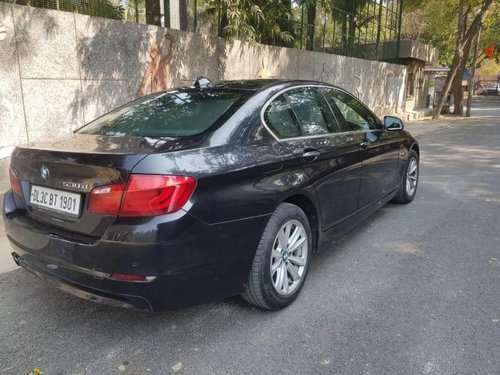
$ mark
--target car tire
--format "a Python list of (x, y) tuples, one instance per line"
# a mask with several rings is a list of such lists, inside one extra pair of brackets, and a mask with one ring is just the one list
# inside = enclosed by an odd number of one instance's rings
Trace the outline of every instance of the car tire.
[(418, 155), (414, 150), (410, 150), (408, 158), (400, 185), (399, 189), (396, 195), (393, 199), (393, 202), (406, 204), (411, 202), (414, 198), (418, 187), (419, 175), (419, 159)]
[(309, 266), (309, 259), (312, 253), (312, 236), (309, 222), (306, 215), (298, 206), (287, 203), (281, 203), (268, 221), (258, 246), (253, 262), (248, 281), (242, 296), (248, 303), (270, 310), (277, 310), (285, 307), (294, 301), (303, 287)]

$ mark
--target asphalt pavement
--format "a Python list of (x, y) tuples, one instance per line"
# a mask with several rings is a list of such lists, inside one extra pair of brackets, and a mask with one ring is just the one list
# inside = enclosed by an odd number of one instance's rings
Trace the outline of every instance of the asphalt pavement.
[(500, 97), (476, 100), (472, 118), (463, 120), (445, 119), (439, 122), (425, 121), (409, 125), (408, 129), (417, 135), (421, 145), (421, 179), (416, 198), (410, 205), (389, 204), (339, 241), (325, 246), (320, 254), (313, 258), (305, 287), (294, 304), (280, 312), (268, 312), (249, 306), (238, 297), (215, 303), (167, 313), (145, 313), (101, 306), (72, 297), (54, 289), (20, 269), (0, 274), (0, 374), (24, 375), (37, 366), (46, 374), (310, 374), (500, 374)]

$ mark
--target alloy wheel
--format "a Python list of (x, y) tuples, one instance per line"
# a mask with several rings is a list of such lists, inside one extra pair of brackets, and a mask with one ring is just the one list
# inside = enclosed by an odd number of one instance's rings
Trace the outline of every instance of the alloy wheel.
[(410, 161), (408, 165), (406, 183), (406, 191), (408, 195), (410, 197), (414, 195), (417, 187), (418, 179), (418, 163), (417, 159), (413, 157)]
[(297, 220), (289, 220), (281, 228), (275, 238), (271, 255), (270, 269), (272, 282), (274, 289), (281, 295), (286, 296), (292, 294), (301, 283), (308, 259), (308, 244), (307, 233), (302, 223)]

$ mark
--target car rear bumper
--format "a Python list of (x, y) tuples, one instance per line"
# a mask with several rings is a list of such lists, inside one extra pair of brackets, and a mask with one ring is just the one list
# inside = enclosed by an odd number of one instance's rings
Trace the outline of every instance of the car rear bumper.
[[(163, 220), (159, 216), (154, 223), (142, 224), (128, 224), (109, 229), (110, 237), (85, 241), (79, 236), (72, 238), (71, 233), (64, 234), (47, 225), (37, 222), (17, 210), (9, 211), (8, 206), (4, 212), (7, 237), (12, 245), (14, 260), (25, 269), (62, 290), (78, 297), (108, 305), (154, 311), (179, 308), (225, 298), (241, 292), (248, 277), (255, 250), (268, 217), (264, 216), (211, 225), (199, 221), (187, 214), (174, 221)], [(110, 277), (113, 273), (148, 276), (148, 280), (138, 282), (117, 280)], [(171, 233), (174, 238), (170, 241), (166, 240), (165, 233)]]
[(67, 280), (55, 273), (48, 272), (41, 267), (27, 261), (14, 251), (12, 255), (16, 263), (27, 271), (64, 292), (68, 293), (80, 298), (98, 303), (116, 307), (137, 309), (144, 310), (154, 310), (149, 302), (143, 297), (124, 294), (110, 294), (105, 291), (94, 289), (81, 285), (79, 285), (71, 281)]

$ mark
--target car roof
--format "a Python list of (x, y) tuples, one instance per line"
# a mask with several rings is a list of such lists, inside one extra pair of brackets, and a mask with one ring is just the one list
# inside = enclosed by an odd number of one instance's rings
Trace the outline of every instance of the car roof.
[(322, 82), (310, 80), (303, 80), (281, 79), (249, 79), (247, 80), (235, 80), (219, 81), (214, 84), (215, 87), (223, 87), (239, 89), (244, 89), (258, 91), (272, 87), (281, 86), (285, 87), (297, 85), (318, 85), (318, 84), (331, 86), (330, 84)]
[(273, 86), (271, 85), (278, 84), (284, 80), (272, 79), (249, 79), (247, 80), (229, 80), (219, 81), (214, 83), (214, 87), (228, 88), (241, 89), (251, 90), (256, 91), (268, 86)]
[[(201, 89), (220, 89), (241, 90), (257, 92), (272, 88), (285, 88), (297, 85), (322, 85), (333, 86), (330, 84), (318, 81), (306, 80), (275, 79), (249, 79), (245, 80), (225, 80), (214, 82), (209, 86), (203, 87)], [(177, 90), (195, 89), (199, 89), (199, 87), (191, 86), (186, 87), (181, 87)]]

